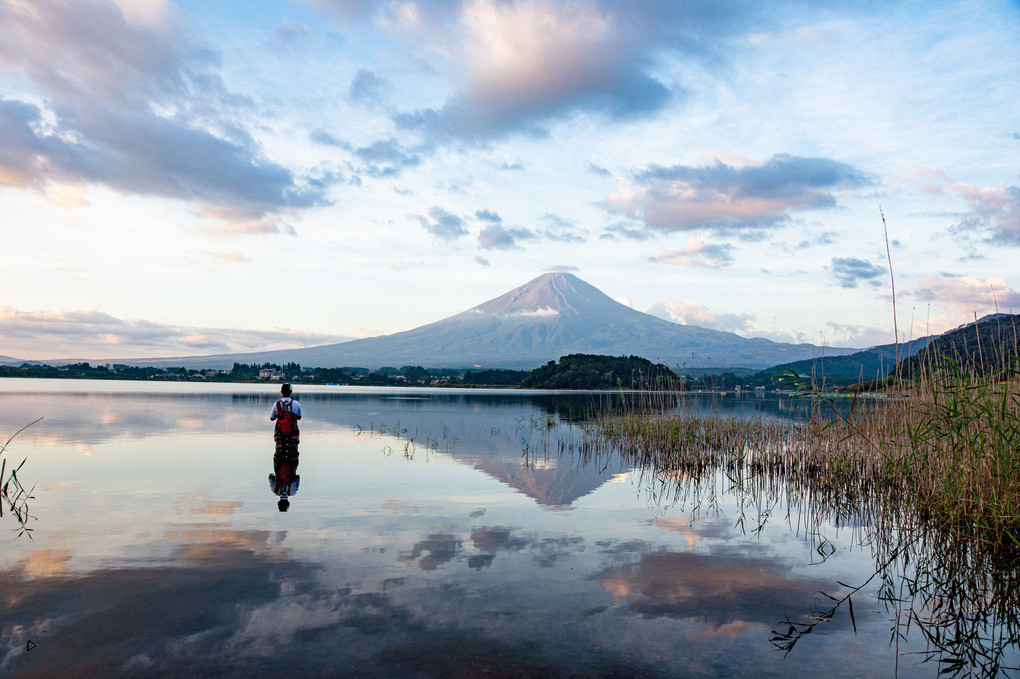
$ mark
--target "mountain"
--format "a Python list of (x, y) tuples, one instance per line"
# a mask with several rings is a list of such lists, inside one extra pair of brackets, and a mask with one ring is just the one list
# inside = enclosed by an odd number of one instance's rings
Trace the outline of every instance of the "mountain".
[(911, 356), (924, 349), (935, 337), (931, 336), (917, 339), (900, 344), (898, 350), (895, 344), (879, 345), (854, 353), (843, 355), (826, 355), (813, 359), (790, 362), (767, 369), (763, 373), (770, 377), (783, 367), (789, 368), (801, 375), (813, 376), (819, 386), (841, 386), (886, 378), (895, 369), (897, 354), (902, 358)]
[[(367, 367), (418, 365), (437, 367), (533, 368), (571, 353), (637, 356), (672, 366), (764, 368), (775, 364), (811, 358), (823, 352), (812, 344), (783, 344), (760, 338), (745, 338), (735, 334), (669, 322), (620, 304), (589, 284), (569, 273), (547, 273), (501, 296), (453, 316), (408, 331), (317, 347), (239, 354), (127, 361), (144, 365), (229, 368), (233, 363), (296, 362), (308, 367), (362, 366)], [(826, 355), (851, 353), (857, 349), (825, 348)]]
[(931, 341), (924, 349), (901, 361), (899, 373), (906, 378), (916, 377), (930, 369), (931, 365), (944, 366), (953, 362), (962, 370), (984, 375), (1007, 375), (1010, 368), (1017, 369), (1017, 357), (1020, 352), (1020, 315), (992, 314), (944, 333)]

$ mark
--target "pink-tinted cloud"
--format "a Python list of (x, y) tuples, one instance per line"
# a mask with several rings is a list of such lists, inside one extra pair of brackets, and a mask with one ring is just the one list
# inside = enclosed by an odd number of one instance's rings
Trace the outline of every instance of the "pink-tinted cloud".
[[(664, 53), (703, 63), (717, 63), (725, 52), (720, 46), (726, 40), (747, 30), (759, 6), (741, 1), (706, 3), (636, 3), (619, 0), (576, 0), (568, 3), (551, 0), (467, 0), (452, 3), (430, 0), (401, 3), (379, 3), (375, 11), (361, 5), (362, 12), (334, 11), (346, 20), (372, 14), (377, 24), (424, 44), (445, 67), (457, 91), (443, 106), (399, 114), (394, 119), (403, 127), (423, 130), (434, 137), (479, 139), (514, 132), (544, 134), (547, 122), (581, 111), (616, 119), (655, 114), (676, 98), (683, 88), (663, 81), (653, 71)], [(330, 11), (325, 0), (315, 2)]]
[(679, 250), (666, 251), (648, 259), (655, 262), (676, 266), (687, 267), (723, 267), (732, 263), (732, 254), (733, 246), (729, 244), (711, 244), (702, 242), (689, 235), (687, 244)]
[(973, 320), (974, 314), (980, 317), (996, 311), (1003, 312), (1020, 313), (1020, 291), (1014, 290), (1000, 277), (991, 277), (983, 279), (974, 275), (959, 275), (943, 274), (936, 276), (927, 276), (921, 279), (916, 288), (904, 291), (904, 295), (925, 302), (929, 302), (952, 315), (955, 324)]
[(838, 196), (846, 192), (854, 192), (873, 184), (874, 180), (860, 170), (841, 162), (825, 158), (806, 158), (777, 154), (762, 164), (742, 166), (729, 165), (720, 161), (708, 166), (651, 166), (635, 175), (635, 186), (621, 188), (602, 202), (610, 212), (641, 221), (649, 228), (664, 231), (685, 231), (704, 229), (720, 232), (755, 232), (791, 222), (793, 212), (836, 208)]
[(962, 233), (977, 233), (985, 236), (990, 242), (1009, 245), (1020, 245), (1020, 187), (1003, 185), (978, 187), (953, 180), (940, 170), (920, 169), (909, 179), (923, 194), (936, 195), (948, 193), (959, 196), (966, 202), (969, 210), (955, 226), (956, 231)]
[(1020, 187), (1003, 185), (979, 188), (960, 183), (947, 185), (947, 190), (963, 197), (972, 211), (957, 225), (957, 229), (968, 231), (974, 229), (987, 231), (989, 241), (1011, 245), (1020, 245)]

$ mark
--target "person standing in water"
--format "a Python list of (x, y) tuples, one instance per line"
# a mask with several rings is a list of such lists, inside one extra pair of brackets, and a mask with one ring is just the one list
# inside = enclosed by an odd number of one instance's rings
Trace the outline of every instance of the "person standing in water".
[(292, 388), (289, 383), (284, 383), (281, 388), (282, 398), (275, 403), (271, 411), (270, 420), (276, 422), (274, 437), (276, 444), (277, 453), (284, 449), (293, 449), (296, 454), (299, 438), (298, 420), (302, 418), (301, 406), (299, 402), (291, 398)]
[(301, 407), (299, 402), (291, 398), (292, 389), (290, 384), (283, 384), (281, 388), (282, 398), (275, 403), (271, 412), (270, 420), (275, 421), (274, 437), (276, 444), (276, 450), (274, 456), (274, 474), (269, 475), (271, 490), (280, 497), (279, 506), (280, 511), (286, 511), (289, 506), (289, 496), (297, 492), (300, 477), (297, 475), (299, 434), (297, 421), (301, 419)]

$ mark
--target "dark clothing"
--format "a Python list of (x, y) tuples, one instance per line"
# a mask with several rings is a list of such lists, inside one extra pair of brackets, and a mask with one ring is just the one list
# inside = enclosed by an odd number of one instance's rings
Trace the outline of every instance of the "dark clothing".
[(297, 451), (296, 444), (292, 451), (288, 449), (281, 452), (278, 440), (276, 453), (274, 457), (274, 473), (269, 476), (270, 487), (274, 493), (282, 497), (296, 494), (299, 484), (300, 476), (296, 473), (299, 461), (299, 456)]

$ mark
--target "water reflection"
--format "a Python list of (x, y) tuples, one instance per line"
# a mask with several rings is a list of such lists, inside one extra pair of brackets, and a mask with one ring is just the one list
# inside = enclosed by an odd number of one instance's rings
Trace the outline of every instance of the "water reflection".
[[(303, 391), (301, 470), (315, 480), (301, 490), (300, 511), (282, 514), (266, 500), (267, 414), (276, 395), (269, 389), (238, 393), (50, 393), (0, 394), (0, 420), (48, 415), (19, 447), (40, 486), (34, 542), (8, 540), (0, 554), (0, 675), (16, 677), (83, 676), (331, 676), (376, 677), (788, 676), (802, 674), (936, 676), (939, 666), (917, 664), (942, 642), (984, 636), (989, 642), (960, 641), (933, 659), (985, 654), (1004, 668), (1016, 657), (1017, 565), (952, 551), (960, 542), (871, 507), (855, 506), (838, 493), (785, 478), (720, 469), (643, 466), (617, 451), (594, 455), (581, 449), (586, 414), (613, 404), (615, 396), (528, 394)], [(802, 626), (833, 607), (832, 601), (867, 583), (783, 656), (768, 641), (785, 619)], [(270, 490), (289, 503), (298, 486), (297, 461), (274, 457)], [(764, 407), (752, 397), (719, 406), (747, 417)]]
[[(861, 549), (870, 554), (871, 568), (852, 577), (834, 578), (817, 590), (823, 598), (808, 605), (798, 605), (795, 598), (785, 598), (769, 640), (787, 656), (798, 647), (808, 636), (850, 626), (857, 633), (862, 605), (881, 605), (887, 614), (890, 645), (896, 652), (896, 672), (901, 671), (900, 659), (932, 664), (939, 676), (997, 677), (1020, 671), (1020, 545), (1001, 547), (984, 539), (977, 525), (948, 525), (913, 507), (906, 489), (891, 486), (880, 479), (849, 474), (842, 483), (833, 483), (831, 476), (813, 475), (792, 464), (771, 465), (734, 451), (721, 451), (722, 455), (680, 459), (658, 456), (630, 446), (620, 447), (598, 436), (588, 436), (578, 455), (589, 464), (622, 456), (641, 469), (647, 493), (659, 503), (691, 512), (693, 528), (700, 516), (713, 513), (726, 498), (736, 502), (736, 527), (755, 536), (778, 523), (808, 541), (821, 565), (838, 556), (840, 549)], [(669, 584), (658, 579), (649, 588), (650, 611), (669, 610)], [(739, 591), (740, 576), (726, 575), (728, 591)], [(699, 587), (711, 589), (710, 574), (695, 575)], [(689, 564), (666, 572), (697, 572)], [(850, 542), (839, 548), (839, 533)], [(786, 593), (796, 593), (796, 587), (783, 587)]]
[(299, 455), (296, 445), (292, 448), (278, 448), (273, 459), (274, 472), (268, 476), (271, 491), (279, 497), (278, 508), (280, 512), (287, 512), (290, 506), (290, 497), (296, 494), (299, 488), (300, 477), (297, 473)]

